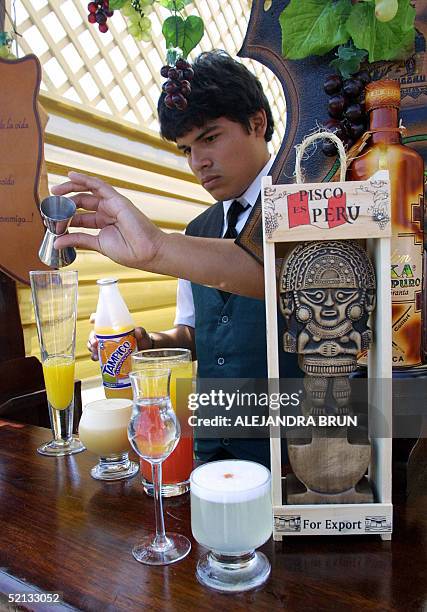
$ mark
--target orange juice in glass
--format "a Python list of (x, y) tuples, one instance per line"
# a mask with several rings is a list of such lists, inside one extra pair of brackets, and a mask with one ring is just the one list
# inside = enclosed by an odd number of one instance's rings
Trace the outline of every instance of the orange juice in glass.
[(54, 357), (47, 357), (42, 364), (47, 398), (52, 407), (57, 410), (63, 410), (67, 409), (73, 399), (74, 387), (74, 381), (75, 361), (73, 357), (52, 356)]
[[(192, 391), (193, 377), (193, 367), (190, 349), (172, 348), (143, 350), (132, 355), (132, 370), (138, 370), (156, 367), (166, 367), (171, 370), (170, 393), (172, 404), (181, 426), (181, 437), (176, 448), (164, 462), (162, 466), (162, 495), (166, 497), (181, 495), (189, 490), (190, 477), (193, 467), (193, 438), (192, 429), (188, 424), (187, 404), (188, 396)], [(147, 494), (153, 495), (153, 486), (151, 480), (151, 467), (148, 462), (141, 460), (142, 483)]]

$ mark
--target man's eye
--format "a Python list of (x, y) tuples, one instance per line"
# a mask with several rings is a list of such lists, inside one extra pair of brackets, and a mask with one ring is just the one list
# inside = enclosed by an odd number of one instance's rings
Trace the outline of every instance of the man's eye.
[(183, 152), (185, 156), (189, 156), (191, 152), (191, 151), (192, 150), (187, 148), (183, 150)]
[(206, 142), (212, 142), (216, 139), (218, 135), (211, 135), (206, 138)]

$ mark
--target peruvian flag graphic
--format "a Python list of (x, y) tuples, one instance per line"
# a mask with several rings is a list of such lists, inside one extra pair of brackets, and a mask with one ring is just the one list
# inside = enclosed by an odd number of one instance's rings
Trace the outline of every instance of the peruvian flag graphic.
[(288, 195), (287, 198), (289, 228), (296, 227), (302, 225), (311, 225), (308, 201), (308, 193), (302, 191), (297, 193)]
[(346, 212), (346, 194), (344, 193), (338, 197), (331, 196), (327, 201), (327, 208), (322, 209), (320, 206), (322, 201), (318, 203), (319, 207), (313, 205), (310, 215), (310, 210), (308, 198), (308, 192), (301, 191), (287, 196), (287, 206), (288, 212), (289, 228), (305, 225), (310, 225), (315, 223), (325, 225), (329, 228), (333, 228), (345, 224), (348, 220)]
[(337, 197), (332, 196), (328, 200), (328, 210), (327, 215), (329, 229), (330, 228), (336, 227), (344, 224), (348, 221), (346, 213), (346, 195), (344, 192), (341, 196)]

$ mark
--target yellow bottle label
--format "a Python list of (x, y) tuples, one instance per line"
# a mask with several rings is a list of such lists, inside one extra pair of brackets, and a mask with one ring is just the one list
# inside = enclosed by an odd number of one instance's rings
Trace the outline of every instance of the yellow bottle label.
[[(392, 313), (392, 362), (394, 367), (414, 367), (422, 364), (421, 350), (422, 316), (422, 274), (423, 266), (421, 245), (415, 243), (413, 234), (405, 236), (393, 236), (390, 274), (391, 275)], [(366, 351), (359, 356), (358, 362), (362, 365), (367, 365), (367, 353)]]
[(98, 351), (102, 377), (104, 387), (108, 389), (122, 389), (130, 387), (129, 373), (131, 370), (131, 355), (136, 349), (136, 342), (134, 329), (120, 333), (112, 334), (96, 333), (98, 341)]
[(420, 342), (422, 321), (421, 317), (422, 303), (422, 245), (415, 243), (413, 235), (400, 236), (392, 240), (391, 271), (392, 313), (393, 344), (392, 353), (393, 366), (415, 366), (421, 364)]

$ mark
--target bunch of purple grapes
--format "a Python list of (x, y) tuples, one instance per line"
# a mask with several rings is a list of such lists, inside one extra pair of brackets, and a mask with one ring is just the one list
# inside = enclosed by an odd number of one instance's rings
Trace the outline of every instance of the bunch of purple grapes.
[[(364, 105), (364, 92), (366, 84), (370, 82), (369, 71), (363, 70), (352, 75), (349, 79), (343, 80), (339, 74), (328, 75), (324, 82), (324, 91), (329, 96), (328, 111), (330, 118), (323, 124), (326, 129), (334, 133), (343, 143), (347, 150), (363, 135), (367, 128), (367, 118)], [(322, 146), (323, 153), (328, 156), (333, 156), (337, 154), (336, 145), (331, 141), (325, 140)]]
[(96, 0), (89, 3), (87, 8), (89, 12), (88, 16), (88, 20), (90, 24), (98, 23), (99, 31), (102, 33), (106, 33), (108, 30), (107, 19), (112, 17), (114, 12), (109, 9), (109, 0)]
[(194, 72), (189, 63), (181, 57), (176, 62), (174, 66), (166, 65), (161, 68), (161, 76), (168, 79), (163, 85), (162, 89), (166, 94), (164, 102), (169, 109), (175, 108), (179, 110), (185, 110), (188, 105), (188, 98), (191, 92), (191, 86), (190, 82), (194, 76)]

